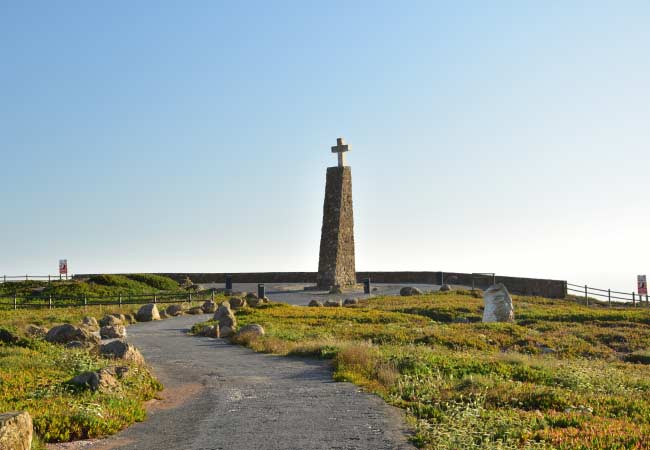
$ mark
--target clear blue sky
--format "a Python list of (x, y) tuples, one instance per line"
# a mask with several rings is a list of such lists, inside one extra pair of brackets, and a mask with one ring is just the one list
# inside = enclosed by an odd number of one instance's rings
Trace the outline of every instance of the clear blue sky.
[(353, 170), (358, 270), (408, 270), (487, 271), (501, 274), (557, 278), (632, 291), (637, 274), (650, 272), (648, 193), (650, 189), (650, 4), (646, 1), (303, 2), (3, 1), (0, 6), (0, 141), (3, 194), (0, 233), (0, 274), (55, 273), (58, 258), (68, 258), (72, 273), (146, 271), (242, 271), (317, 270), (325, 169), (337, 161), (328, 148), (342, 135), (353, 147), (347, 159)]

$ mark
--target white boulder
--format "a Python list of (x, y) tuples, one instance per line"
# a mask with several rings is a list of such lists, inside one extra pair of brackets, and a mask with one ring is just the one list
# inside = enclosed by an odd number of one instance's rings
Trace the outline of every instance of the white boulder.
[(484, 307), (483, 322), (514, 322), (514, 309), (512, 299), (506, 287), (502, 283), (498, 283), (491, 286), (484, 292)]

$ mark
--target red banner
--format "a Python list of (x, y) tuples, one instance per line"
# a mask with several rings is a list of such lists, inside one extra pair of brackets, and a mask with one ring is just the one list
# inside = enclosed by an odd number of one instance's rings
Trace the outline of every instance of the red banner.
[(638, 283), (638, 294), (641, 295), (648, 295), (648, 291), (647, 284), (646, 275), (638, 275), (637, 279)]
[(68, 273), (68, 265), (67, 260), (59, 260), (59, 274), (63, 275), (63, 274), (67, 275)]

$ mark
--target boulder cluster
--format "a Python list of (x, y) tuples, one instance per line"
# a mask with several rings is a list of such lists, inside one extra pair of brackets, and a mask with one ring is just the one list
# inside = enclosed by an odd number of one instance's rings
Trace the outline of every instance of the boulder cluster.
[(249, 294), (232, 297), (227, 301), (222, 302), (218, 307), (215, 305), (210, 305), (210, 310), (215, 309), (213, 317), (214, 324), (209, 324), (204, 326), (199, 330), (198, 334), (202, 336), (214, 338), (226, 338), (255, 335), (256, 336), (263, 336), (265, 332), (262, 326), (258, 324), (250, 324), (238, 329), (235, 311), (246, 306), (251, 306), (255, 307), (268, 302), (267, 298), (260, 299), (254, 294)]
[(312, 307), (340, 307), (344, 306), (348, 307), (355, 306), (359, 305), (359, 299), (355, 298), (348, 298), (343, 301), (339, 299), (327, 299), (324, 303), (316, 299), (312, 299), (307, 306)]

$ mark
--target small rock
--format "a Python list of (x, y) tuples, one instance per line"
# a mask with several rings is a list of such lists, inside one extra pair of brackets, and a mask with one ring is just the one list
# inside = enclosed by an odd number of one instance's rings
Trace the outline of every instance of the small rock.
[(100, 346), (100, 354), (106, 357), (118, 359), (122, 359), (128, 361), (132, 361), (138, 364), (144, 364), (144, 358), (137, 348), (122, 340), (116, 340)]
[(217, 304), (213, 301), (211, 300), (207, 300), (209, 301), (204, 302), (202, 306), (201, 307), (202, 311), (207, 314), (209, 313), (213, 313), (215, 312), (217, 308)]
[(220, 333), (223, 338), (223, 329), (226, 327), (233, 329), (236, 327), (236, 319), (234, 314), (230, 307), (228, 302), (223, 302), (219, 307), (216, 312), (214, 316), (214, 320), (218, 321), (220, 329)]
[(122, 319), (116, 316), (111, 314), (112, 315), (107, 315), (103, 317), (103, 318), (99, 320), (99, 326), (103, 327), (108, 326), (122, 325), (123, 323)]
[(203, 310), (202, 309), (200, 306), (195, 306), (197, 307), (193, 307), (187, 310), (187, 314), (194, 315), (198, 315), (203, 314)]
[(357, 305), (359, 304), (359, 300), (355, 298), (348, 298), (350, 299), (346, 299), (343, 304), (345, 306), (350, 306)]
[(443, 292), (447, 292), (452, 290), (451, 286), (448, 284), (444, 284), (440, 287), (439, 291)]
[(124, 377), (130, 370), (131, 369), (127, 366), (110, 366), (103, 368), (98, 372), (102, 372), (110, 374), (112, 376), (120, 379)]
[(116, 325), (112, 326), (105, 326), (101, 327), (100, 331), (100, 335), (102, 339), (122, 338), (126, 337), (126, 328), (122, 325)]
[(232, 297), (229, 299), (229, 303), (232, 309), (238, 309), (246, 306), (247, 305), (246, 300), (238, 297)]
[(125, 320), (125, 324), (133, 324), (137, 322), (137, 321), (134, 315), (132, 314), (125, 314), (124, 316)]
[(314, 299), (312, 299), (309, 303), (309, 305), (307, 306), (314, 307), (322, 307), (323, 305), (323, 303), (318, 300)]
[(256, 297), (254, 298), (247, 298), (247, 300), (248, 306), (253, 307), (257, 307), (264, 302), (263, 301), (263, 300)]
[(263, 336), (265, 335), (265, 331), (263, 327), (261, 325), (257, 324), (250, 324), (243, 327), (237, 332), (236, 336), (240, 336), (246, 334), (256, 336)]
[(156, 320), (160, 320), (160, 314), (156, 305), (151, 303), (141, 307), (138, 311), (136, 315), (136, 319), (140, 322), (146, 322)]
[(174, 305), (171, 305), (166, 308), (166, 312), (168, 316), (179, 316), (183, 314), (184, 310), (183, 306), (176, 304), (172, 304)]
[(410, 296), (421, 295), (422, 293), (423, 292), (419, 289), (414, 287), (406, 286), (408, 287), (403, 287), (400, 291), (400, 295), (403, 296)]
[(215, 338), (219, 338), (220, 337), (219, 326), (217, 325), (205, 325), (201, 330), (200, 335), (203, 336)]
[(69, 383), (78, 386), (91, 389), (93, 391), (108, 392), (117, 388), (119, 384), (114, 376), (110, 372), (110, 370), (103, 369), (97, 372), (84, 372), (71, 379)]
[(159, 312), (159, 316), (161, 320), (170, 318), (171, 317), (167, 314), (166, 310), (162, 310)]
[(234, 332), (233, 328), (228, 326), (224, 326), (219, 328), (220, 332), (219, 333), (221, 338), (225, 338), (230, 337), (234, 334)]
[(121, 324), (126, 324), (127, 322), (126, 317), (124, 314), (120, 313), (111, 313), (112, 316), (118, 319), (123, 323)]
[(329, 294), (341, 294), (343, 293), (341, 287), (338, 285), (334, 285), (336, 286), (332, 286), (329, 291)]
[(0, 450), (30, 450), (32, 445), (33, 431), (33, 425), (31, 417), (26, 411), (20, 412), (8, 412), (0, 414)]
[(245, 300), (255, 299), (259, 299), (258, 295), (256, 293), (250, 292), (251, 293), (247, 293), (245, 297), (247, 299)]
[(85, 344), (86, 346), (99, 344), (99, 337), (93, 334), (84, 328), (76, 327), (70, 324), (63, 324), (52, 328), (45, 336), (45, 340), (52, 343), (65, 344), (72, 341), (79, 341)]
[(19, 337), (15, 334), (6, 329), (0, 328), (0, 342), (2, 342), (6, 344), (14, 344), (18, 342), (19, 341)]
[(93, 331), (97, 331), (99, 329), (99, 325), (97, 320), (94, 317), (90, 316), (85, 316), (82, 320), (82, 326), (83, 326)]
[(342, 302), (341, 300), (337, 300), (329, 299), (331, 300), (327, 300), (324, 304), (325, 307), (340, 307), (342, 306)]
[(47, 334), (49, 330), (45, 327), (44, 327), (31, 324), (26, 327), (25, 332), (29, 337), (36, 338), (44, 338)]
[(565, 413), (576, 413), (585, 415), (589, 415), (593, 414), (593, 408), (582, 405), (578, 405), (580, 406), (574, 407), (573, 406), (565, 408)]

